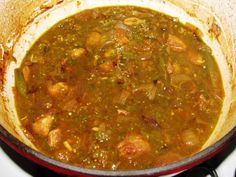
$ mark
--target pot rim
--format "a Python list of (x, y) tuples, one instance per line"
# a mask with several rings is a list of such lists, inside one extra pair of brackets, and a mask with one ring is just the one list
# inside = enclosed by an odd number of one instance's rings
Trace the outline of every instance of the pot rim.
[(236, 140), (236, 126), (222, 138), (212, 145), (197, 153), (192, 156), (186, 158), (169, 164), (163, 166), (145, 169), (139, 170), (116, 171), (108, 170), (101, 170), (91, 169), (73, 166), (73, 165), (58, 161), (51, 158), (37, 151), (23, 143), (15, 137), (8, 132), (4, 127), (0, 125), (0, 139), (17, 152), (23, 156), (36, 163), (57, 172), (69, 175), (79, 175), (77, 174), (100, 176), (129, 176), (152, 175), (165, 175), (173, 173), (177, 173), (193, 167), (209, 159), (218, 153), (229, 145)]

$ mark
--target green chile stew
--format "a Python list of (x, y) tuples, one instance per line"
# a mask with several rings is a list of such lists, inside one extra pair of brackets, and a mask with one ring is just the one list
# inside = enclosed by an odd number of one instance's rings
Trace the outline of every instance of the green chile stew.
[(191, 155), (199, 151), (214, 129), (220, 115), (224, 96), (224, 92), (220, 73), (210, 48), (202, 41), (196, 30), (189, 26), (184, 25), (176, 19), (149, 9), (129, 6), (115, 6), (86, 10), (59, 22), (39, 38), (26, 55), (20, 67), (15, 70), (15, 102), (19, 118), (26, 136), (32, 141), (41, 152), (55, 159), (81, 167), (101, 169), (120, 170), (141, 169), (164, 165)]

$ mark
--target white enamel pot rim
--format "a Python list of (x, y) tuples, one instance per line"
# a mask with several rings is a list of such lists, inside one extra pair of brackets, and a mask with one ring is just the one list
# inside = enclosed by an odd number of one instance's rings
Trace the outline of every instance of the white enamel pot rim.
[[(223, 1), (219, 0), (152, 0), (102, 0), (98, 1), (90, 0), (50, 0), (52, 1), (44, 0), (33, 1), (27, 0), (0, 0), (0, 11), (3, 15), (0, 18), (0, 65), (2, 86), (0, 100), (0, 139), (2, 140), (16, 151), (37, 163), (47, 167), (55, 171), (70, 175), (79, 175), (116, 176), (133, 176), (156, 175), (163, 175), (175, 173), (188, 169), (208, 159), (235, 140), (236, 128), (236, 101), (235, 56), (236, 28), (236, 15), (234, 12), (236, 9), (236, 2), (233, 0), (227, 0)], [(95, 170), (77, 167), (54, 160), (38, 152), (32, 143), (25, 136), (20, 126), (20, 123), (16, 115), (14, 104), (14, 95), (12, 89), (14, 86), (14, 69), (19, 66), (24, 56), (29, 48), (39, 36), (55, 23), (64, 18), (82, 10), (91, 8), (112, 5), (133, 5), (150, 8), (170, 15), (178, 18), (184, 23), (188, 22), (199, 28), (202, 33), (203, 40), (211, 47), (221, 72), (226, 95), (223, 101), (223, 106), (221, 116), (213, 133), (200, 152), (188, 158), (164, 166), (142, 170), (120, 171)]]

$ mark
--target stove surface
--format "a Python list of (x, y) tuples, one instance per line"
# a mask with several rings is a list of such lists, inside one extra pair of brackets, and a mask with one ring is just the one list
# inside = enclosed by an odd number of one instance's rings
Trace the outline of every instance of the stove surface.
[[(63, 175), (61, 175), (54, 172), (38, 165), (32, 162), (18, 154), (10, 148), (0, 141), (0, 170), (1, 168), (0, 176), (3, 177), (66, 177)], [(236, 141), (226, 149), (211, 159), (198, 166), (176, 176), (174, 177), (236, 177)]]

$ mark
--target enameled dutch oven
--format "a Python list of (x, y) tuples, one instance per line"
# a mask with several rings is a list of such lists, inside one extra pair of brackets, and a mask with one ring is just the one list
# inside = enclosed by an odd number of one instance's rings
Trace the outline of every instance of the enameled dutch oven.
[[(235, 55), (236, 51), (235, 47), (236, 41), (236, 4), (236, 0), (135, 0), (50, 0), (39, 0), (35, 1), (29, 0), (0, 0), (0, 78), (1, 82), (0, 111), (0, 139), (22, 155), (39, 164), (49, 168), (59, 173), (75, 176), (89, 176), (93, 175), (102, 176), (147, 176), (172, 175), (192, 167), (210, 158), (223, 149), (236, 139), (236, 80)], [(122, 171), (110, 171), (81, 168), (60, 162), (52, 159), (40, 153), (24, 134), (21, 129), (19, 121), (16, 114), (13, 91), (14, 83), (14, 69), (19, 66), (24, 56), (29, 48), (39, 36), (54, 24), (64, 18), (74, 14), (82, 10), (102, 6), (110, 6), (113, 5), (132, 5), (150, 8), (179, 18), (182, 23), (188, 22), (196, 26), (201, 30), (203, 39), (211, 48), (219, 66), (222, 75), (225, 92), (226, 93), (220, 118), (211, 136), (202, 148), (200, 152), (190, 157), (164, 166), (142, 170)]]

